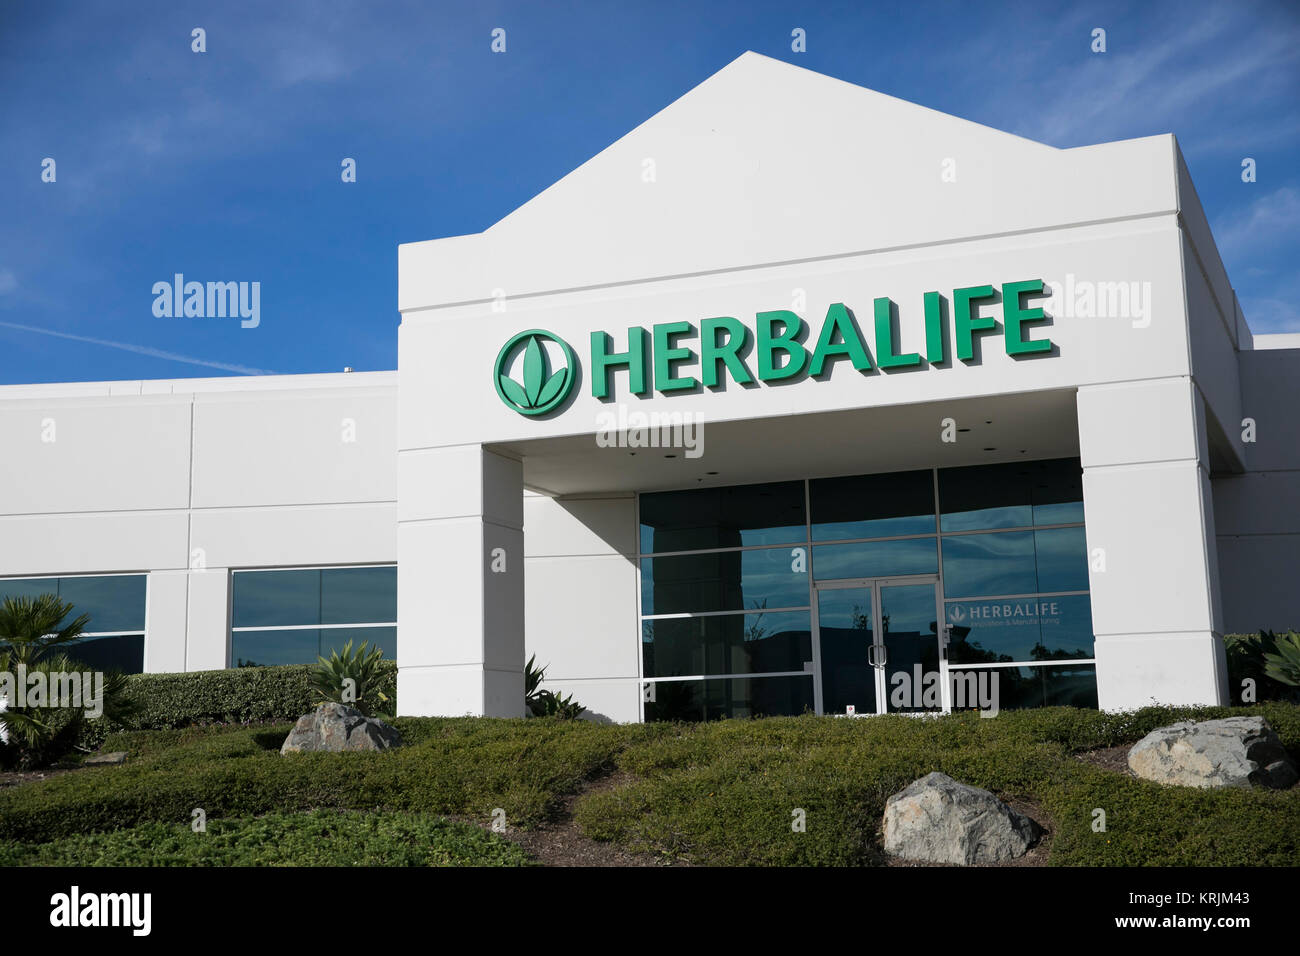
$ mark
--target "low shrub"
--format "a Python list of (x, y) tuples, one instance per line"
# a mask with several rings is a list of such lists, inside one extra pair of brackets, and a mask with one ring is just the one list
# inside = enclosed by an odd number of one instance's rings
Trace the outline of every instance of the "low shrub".
[[(968, 712), (933, 718), (890, 716), (858, 720), (809, 716), (690, 724), (606, 725), (554, 719), (397, 718), (406, 746), (382, 753), (278, 754), (289, 722), (235, 728), (211, 725), (113, 734), (104, 746), (130, 753), (124, 766), (86, 769), (0, 790), (0, 835), (23, 846), (7, 850), (24, 861), (37, 845), (126, 828), (123, 852), (148, 861), (145, 837), (152, 834), (164, 849), (185, 838), (193, 807), (204, 808), (209, 822), (318, 810), (451, 816), (486, 823), (500, 807), (509, 827), (530, 827), (552, 817), (564, 799), (600, 774), (620, 770), (616, 787), (596, 787), (576, 800), (575, 817), (586, 835), (637, 850), (709, 864), (774, 865), (859, 865), (884, 863), (879, 829), (887, 797), (934, 769), (1028, 804), (1053, 833), (1049, 862), (1064, 865), (1295, 865), (1300, 862), (1300, 791), (1163, 787), (1106, 769), (1080, 757), (1082, 751), (1129, 745), (1153, 729), (1180, 720), (1256, 714), (1267, 719), (1293, 754), (1300, 753), (1300, 706), (1267, 702), (1253, 707), (1146, 708), (1125, 714), (1060, 708), (1006, 712), (990, 720)], [(794, 811), (803, 811), (805, 829), (793, 828)], [(1105, 811), (1106, 828), (1094, 829), (1097, 810)], [(68, 843), (70, 847), (110, 847), (116, 843)]]
[(422, 812), (490, 820), (494, 809), (504, 809), (508, 827), (531, 827), (552, 815), (563, 796), (613, 761), (614, 756), (642, 732), (639, 725), (609, 727), (581, 721), (468, 718), (400, 718), (395, 722), (407, 745), (384, 752), (278, 754), (289, 724), (241, 728), (192, 728), (160, 732), (117, 734), (105, 744), (131, 754), (124, 766), (83, 769), (0, 791), (0, 835), (28, 844), (153, 822), (188, 823), (192, 809), (202, 807), (210, 819), (319, 808)]
[(516, 844), (476, 826), (425, 814), (345, 812), (319, 810), (303, 813), (273, 813), (253, 818), (207, 820), (205, 832), (196, 833), (184, 823), (148, 823), (106, 833), (80, 834), (45, 843), (0, 842), (0, 866), (14, 866), (510, 866), (529, 865), (533, 862)]
[[(1256, 714), (1267, 718), (1293, 753), (1300, 748), (1300, 708), (1283, 703), (1247, 708), (1148, 708), (1123, 714), (1061, 708), (1006, 712), (991, 720), (967, 713), (926, 720), (899, 716), (854, 720), (813, 716), (675, 726), (671, 732), (631, 742), (617, 757), (617, 767), (637, 778), (624, 787), (587, 793), (576, 802), (575, 817), (586, 835), (637, 849), (714, 865), (869, 865), (884, 862), (879, 830), (887, 797), (936, 769), (962, 781), (1035, 804), (1054, 831), (1050, 860), (1057, 865), (1295, 865), (1300, 862), (1300, 790), (1277, 792), (1248, 789), (1199, 790), (1157, 785), (1103, 769), (1075, 756), (1080, 751), (1131, 744), (1155, 728), (1180, 720)], [(1093, 830), (1096, 809), (1106, 811), (1106, 830)], [(791, 827), (795, 810), (803, 811), (804, 830)]]
[[(241, 724), (293, 720), (313, 710), (319, 701), (310, 681), (315, 665), (291, 665), (163, 674), (137, 674), (126, 677), (126, 692), (134, 701), (135, 711), (122, 721), (98, 720), (85, 722), (78, 744), (92, 749), (100, 746), (108, 735), (116, 731), (173, 729), (197, 724), (224, 723)], [(372, 682), (373, 692), (393, 699), (396, 693), (396, 662), (378, 661)]]

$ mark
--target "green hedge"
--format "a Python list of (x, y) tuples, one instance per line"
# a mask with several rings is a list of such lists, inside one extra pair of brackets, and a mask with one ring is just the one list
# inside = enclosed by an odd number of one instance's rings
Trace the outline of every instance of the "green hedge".
[[(123, 730), (160, 730), (214, 723), (257, 723), (294, 720), (313, 709), (317, 704), (307, 679), (314, 665), (293, 665), (163, 674), (139, 674), (128, 677), (128, 690), (137, 708), (131, 717), (116, 723), (101, 719), (87, 722), (79, 743), (83, 747), (97, 748), (111, 732)], [(381, 691), (395, 699), (397, 666), (394, 661), (383, 661)]]

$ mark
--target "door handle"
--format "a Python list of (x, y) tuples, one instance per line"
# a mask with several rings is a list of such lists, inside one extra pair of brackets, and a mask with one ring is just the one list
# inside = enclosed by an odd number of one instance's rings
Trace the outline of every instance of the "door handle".
[(888, 651), (887, 646), (881, 644), (879, 648), (880, 652), (880, 661), (878, 666), (883, 667), (887, 665), (888, 659)]

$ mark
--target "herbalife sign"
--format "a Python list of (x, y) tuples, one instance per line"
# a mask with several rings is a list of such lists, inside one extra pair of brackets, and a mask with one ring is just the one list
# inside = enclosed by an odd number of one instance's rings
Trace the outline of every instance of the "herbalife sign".
[[(814, 338), (810, 324), (791, 310), (758, 312), (751, 325), (729, 316), (706, 318), (697, 323), (683, 320), (627, 329), (625, 339), (600, 330), (590, 333), (588, 375), (592, 396), (601, 400), (613, 394), (616, 374), (626, 375), (628, 393), (644, 397), (653, 391), (666, 396), (719, 387), (728, 379), (740, 386), (806, 377), (819, 380), (829, 377), (837, 363), (847, 363), (859, 372), (910, 367), (948, 367), (952, 357), (967, 364), (975, 362), (977, 336), (1001, 334), (1006, 354), (1013, 356), (1051, 355), (1054, 345), (1046, 336), (1032, 338), (1035, 324), (1047, 319), (1041, 306), (1030, 302), (1048, 295), (1041, 280), (1022, 281), (954, 289), (948, 303), (938, 291), (924, 293), (921, 309), (913, 321), (924, 329), (925, 353), (899, 351), (899, 310), (891, 298), (874, 299), (870, 343), (855, 313), (843, 303), (831, 304)], [(524, 415), (542, 415), (563, 405), (578, 379), (573, 349), (553, 333), (531, 329), (513, 336), (498, 354), (494, 371), (496, 391), (505, 404)], [(1000, 327), (994, 313), (1000, 309)]]

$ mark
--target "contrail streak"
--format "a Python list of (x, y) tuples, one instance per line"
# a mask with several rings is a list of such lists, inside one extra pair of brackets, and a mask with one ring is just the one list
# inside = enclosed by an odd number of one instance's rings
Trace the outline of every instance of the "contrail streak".
[(111, 341), (8, 322), (0, 321), (0, 326), (13, 329), (108, 347), (157, 358), (247, 375), (275, 374), (270, 370), (261, 369), (189, 357), (151, 347)]

